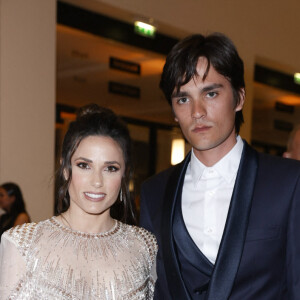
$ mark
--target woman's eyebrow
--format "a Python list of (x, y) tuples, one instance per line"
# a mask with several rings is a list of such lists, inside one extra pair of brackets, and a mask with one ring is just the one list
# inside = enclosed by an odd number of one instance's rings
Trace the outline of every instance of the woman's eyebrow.
[(79, 158), (75, 158), (75, 161), (79, 160), (83, 160), (83, 161), (92, 163), (93, 161), (87, 158), (83, 157), (77, 157)]
[(108, 165), (113, 164), (118, 164), (120, 166), (122, 165), (117, 161), (107, 161), (104, 163)]

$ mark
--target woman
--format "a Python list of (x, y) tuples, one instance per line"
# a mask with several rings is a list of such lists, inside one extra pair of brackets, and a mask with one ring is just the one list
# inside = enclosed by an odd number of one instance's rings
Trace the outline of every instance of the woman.
[[(58, 207), (59, 215), (37, 224), (33, 223), (4, 232), (1, 245), (0, 298), (27, 299), (123, 299), (152, 299), (154, 287), (155, 268), (154, 264), (157, 248), (154, 236), (145, 230), (125, 223), (134, 219), (128, 191), (130, 147), (130, 137), (126, 126), (109, 110), (100, 108), (96, 105), (91, 105), (81, 110), (76, 120), (70, 126), (63, 143), (60, 168), (57, 175)], [(120, 216), (120, 221), (116, 220), (114, 216)]]
[(10, 183), (5, 183), (0, 186), (0, 206), (5, 212), (0, 218), (0, 237), (3, 232), (9, 229), (14, 226), (19, 225), (30, 222), (30, 218), (25, 208), (25, 202), (24, 202), (21, 190), (17, 184), (8, 182)]

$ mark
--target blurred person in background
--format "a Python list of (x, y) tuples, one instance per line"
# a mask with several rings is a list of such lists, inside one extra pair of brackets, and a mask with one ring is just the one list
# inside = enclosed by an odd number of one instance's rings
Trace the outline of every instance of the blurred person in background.
[(22, 193), (20, 188), (17, 184), (10, 182), (0, 185), (0, 206), (5, 212), (0, 218), (0, 236), (5, 231), (15, 226), (30, 222), (30, 217), (26, 210), (25, 204)]
[(296, 160), (300, 160), (300, 125), (297, 125), (292, 131), (289, 136), (288, 142), (287, 145), (287, 151), (283, 153), (283, 157), (288, 158), (294, 159)]

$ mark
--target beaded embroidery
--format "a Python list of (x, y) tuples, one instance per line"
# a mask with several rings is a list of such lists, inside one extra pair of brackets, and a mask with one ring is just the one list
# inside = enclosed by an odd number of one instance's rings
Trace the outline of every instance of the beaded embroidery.
[[(16, 286), (12, 287), (9, 299), (33, 300), (38, 299), (56, 299), (65, 300), (76, 299), (127, 300), (152, 299), (154, 290), (154, 280), (152, 273), (155, 277), (154, 263), (157, 250), (156, 240), (152, 234), (141, 228), (124, 224), (118, 221), (109, 232), (98, 234), (89, 234), (73, 230), (61, 224), (56, 218), (52, 218), (37, 224), (32, 223), (15, 227), (4, 234), (2, 238), (6, 239), (16, 247), (25, 261), (26, 267), (21, 275)], [(5, 269), (5, 260), (0, 267)], [(6, 287), (1, 286), (1, 291)]]

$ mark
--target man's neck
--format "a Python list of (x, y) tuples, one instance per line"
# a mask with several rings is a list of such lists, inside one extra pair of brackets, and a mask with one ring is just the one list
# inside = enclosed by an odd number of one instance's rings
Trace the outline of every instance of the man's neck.
[(214, 165), (230, 152), (234, 146), (235, 146), (237, 141), (236, 136), (234, 136), (234, 139), (228, 139), (218, 146), (211, 149), (205, 150), (198, 150), (194, 148), (193, 147), (193, 151), (198, 160), (207, 167), (211, 167)]

